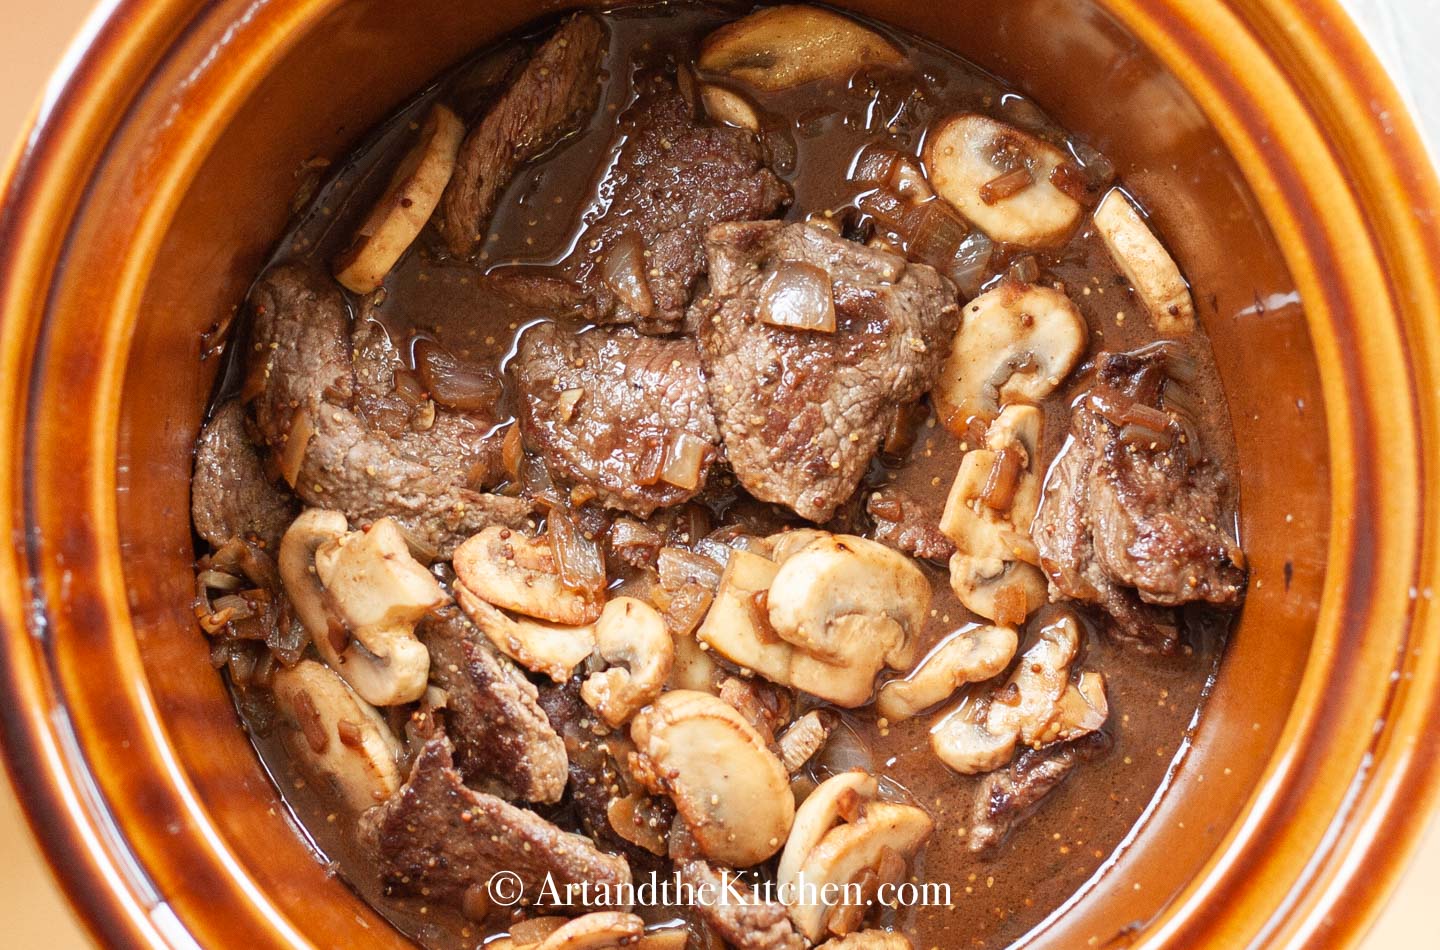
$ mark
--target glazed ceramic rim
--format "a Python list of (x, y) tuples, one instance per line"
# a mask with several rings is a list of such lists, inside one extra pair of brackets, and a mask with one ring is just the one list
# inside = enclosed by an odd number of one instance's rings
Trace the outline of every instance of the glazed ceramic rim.
[[(1411, 209), (1440, 210), (1440, 187), (1397, 94), (1335, 0), (1099, 0), (1183, 82), (1230, 147), (1277, 238), (1304, 302), (1322, 372), (1333, 473), (1329, 577), (1305, 678), (1277, 749), (1253, 798), (1207, 866), (1136, 940), (1146, 946), (1316, 945), (1354, 941), (1369, 924), (1412, 851), (1440, 783), (1440, 740), (1425, 735), (1440, 713), (1440, 616), (1427, 592), (1440, 588), (1440, 484), (1420, 447), (1440, 445), (1440, 324), (1426, 318), (1440, 312), (1440, 238)], [(70, 898), (107, 946), (170, 946), (190, 943), (204, 909), (148, 891), (125, 833), (111, 824), (57, 696), (48, 633), (78, 622), (45, 592), (54, 540), (34, 536), (26, 504), (35, 486), (29, 461), (43, 435), (27, 424), (27, 406), (52, 394), (33, 388), (44, 358), (52, 288), (61, 288), (78, 212), (97, 199), (88, 189), (102, 153), (131, 119), (114, 106), (160, 95), (146, 86), (181, 39), (209, 38), (228, 70), (198, 69), (183, 87), (166, 91), (188, 120), (145, 132), (160, 159), (154, 195), (124, 236), (129, 253), (112, 274), (91, 275), (100, 323), (91, 367), (106, 408), (76, 426), (89, 455), (75, 460), (84, 509), (97, 515), (70, 540), (103, 552), (88, 617), (110, 635), (119, 664), (117, 690), (145, 728), (135, 750), (169, 773), (166, 804), (197, 823), (185, 859), (232, 885), (226, 912), (243, 914), (266, 945), (302, 944), (298, 933), (234, 860), (176, 763), (146, 687), (125, 599), (114, 505), (116, 426), (129, 338), (150, 264), (181, 195), (219, 131), (273, 60), (339, 1), (255, 3), (236, 23), (218, 23), (216, 9), (193, 0), (120, 0), (92, 17), (11, 165), (0, 232), (0, 529), (19, 543), (0, 552), (0, 730), (12, 779)]]

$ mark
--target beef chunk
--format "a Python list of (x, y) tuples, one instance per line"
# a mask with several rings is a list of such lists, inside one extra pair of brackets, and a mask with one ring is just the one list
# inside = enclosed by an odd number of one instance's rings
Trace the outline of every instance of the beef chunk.
[[(716, 226), (707, 239), (711, 293), (694, 307), (711, 398), (730, 463), (742, 485), (760, 500), (784, 504), (811, 521), (824, 522), (852, 495), (878, 447), (896, 406), (912, 402), (933, 386), (959, 322), (954, 286), (930, 267), (846, 240), (826, 229), (810, 225), (752, 222)], [(768, 280), (781, 264), (798, 262), (827, 271), (833, 286), (836, 330), (828, 333), (774, 326), (759, 319)]]
[(262, 458), (247, 434), (244, 408), (238, 400), (230, 400), (219, 408), (204, 427), (197, 442), (191, 493), (192, 519), (198, 534), (216, 548), (232, 538), (259, 541), (271, 552), (277, 550), (280, 538), (299, 510), (293, 495), (271, 482), (265, 471)]
[(594, 16), (579, 14), (567, 21), (536, 51), (477, 126), (472, 129), (461, 146), (454, 173), (441, 200), (441, 230), (450, 249), (457, 255), (467, 255), (484, 232), (500, 195), (518, 168), (580, 128), (598, 101), (600, 72), (608, 41), (604, 26)]
[(422, 623), (417, 632), (431, 654), (431, 680), (447, 693), (444, 716), (448, 734), (454, 742), (458, 768), (469, 783), (503, 797), (538, 802), (557, 802), (563, 795), (568, 775), (565, 746), (537, 703), (537, 689), (509, 660), (499, 654), (459, 610), (450, 605)]
[(976, 789), (973, 814), (966, 841), (972, 852), (983, 852), (997, 847), (1013, 828), (1032, 815), (1046, 796), (1061, 784), (1075, 768), (1105, 749), (1110, 741), (1102, 733), (1094, 733), (1076, 741), (1056, 744), (1039, 749), (1026, 749), (1006, 767), (987, 774)]
[(646, 333), (667, 333), (678, 329), (698, 278), (705, 270), (703, 239), (710, 226), (720, 222), (769, 218), (790, 200), (789, 188), (766, 166), (763, 148), (754, 134), (741, 129), (702, 124), (689, 101), (680, 93), (673, 72), (644, 72), (635, 79), (636, 100), (619, 118), (615, 141), (623, 143), (617, 160), (600, 186), (600, 193), (611, 197), (607, 212), (584, 231), (575, 268), (576, 279), (594, 296), (598, 318), (605, 322), (632, 323)]
[(1166, 391), (1178, 384), (1166, 375), (1167, 348), (1154, 348), (1137, 353), (1101, 354), (1096, 360), (1095, 383), (1076, 404), (1071, 420), (1071, 438), (1053, 466), (1032, 532), (1055, 595), (1099, 605), (1115, 618), (1118, 633), (1166, 653), (1174, 649), (1178, 638), (1173, 611), (1160, 609), (1198, 601), (1229, 607), (1238, 604), (1246, 581), (1243, 552), (1222, 525), (1226, 476), (1214, 459), (1207, 457), (1193, 421), (1167, 404)]
[[(373, 852), (387, 895), (424, 896), (436, 902), (460, 904), (470, 888), (484, 888), (494, 873), (505, 871), (517, 874), (527, 896), (538, 897), (548, 874), (561, 895), (574, 884), (576, 897), (582, 896), (578, 885), (590, 882), (589, 896), (600, 897), (631, 882), (630, 870), (622, 858), (600, 852), (589, 839), (563, 831), (536, 814), (465, 786), (442, 737), (428, 741), (417, 757), (405, 786), (390, 800), (364, 813), (359, 820), (359, 840)], [(626, 907), (591, 906), (584, 909), (629, 909)]]
[(356, 525), (391, 515), (403, 525), (412, 544), (445, 557), (458, 542), (492, 523), (520, 527), (530, 514), (529, 502), (480, 491), (492, 475), (501, 437), (494, 435), (494, 410), (456, 411), (434, 406), (425, 399), (406, 398), (398, 387), (399, 353), (375, 320), (357, 320), (353, 329), (340, 291), (325, 274), (294, 264), (271, 269), (257, 284), (249, 298), (255, 315), (247, 386), (259, 432), (305, 504), (341, 510)]
[(596, 329), (577, 335), (546, 322), (524, 333), (513, 366), (520, 400), (519, 418), (526, 444), (541, 455), (552, 478), (593, 491), (598, 502), (646, 517), (657, 508), (690, 500), (704, 485), (708, 469), (717, 452), (718, 434), (709, 405), (697, 347), (692, 340), (642, 337), (628, 329)]
[(698, 857), (677, 861), (676, 867), (677, 875), (683, 886), (694, 889), (694, 893), (712, 895), (715, 899), (696, 902), (695, 913), (715, 930), (725, 940), (725, 945), (740, 950), (802, 950), (807, 945), (794, 928), (783, 905), (777, 902), (758, 899), (749, 886), (731, 872), (723, 873)]
[(956, 551), (954, 543), (939, 530), (938, 515), (928, 510), (918, 499), (902, 489), (886, 488), (871, 495), (867, 503), (867, 511), (875, 520), (874, 539), (914, 557), (937, 561), (947, 561)]

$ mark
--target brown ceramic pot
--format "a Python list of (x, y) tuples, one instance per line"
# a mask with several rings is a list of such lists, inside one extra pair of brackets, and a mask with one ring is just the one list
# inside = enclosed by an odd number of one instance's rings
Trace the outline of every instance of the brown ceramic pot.
[[(1194, 283), (1230, 396), (1242, 463), (1243, 529), (1255, 577), (1244, 615), (1194, 739), (1135, 832), (1067, 907), (1031, 935), (1038, 945), (1065, 947), (1133, 942), (1166, 947), (1345, 944), (1361, 933), (1389, 888), (1435, 798), (1440, 691), (1440, 319), (1440, 190), (1392, 87), (1332, 0), (1009, 0), (939, 3), (873, 0), (845, 4), (928, 35), (1015, 82), (1110, 155), (1158, 221)], [(562, 2), (457, 4), (428, 0), (118, 0), (52, 91), (9, 177), (0, 229), (0, 524), (11, 543), (0, 554), (0, 736), (31, 819), (71, 898), (99, 937), (113, 946), (398, 946), (402, 939), (323, 869), (289, 823), (236, 721), (190, 614), (189, 453), (216, 365), (200, 358), (201, 331), (228, 318), (285, 218), (299, 163), (317, 154), (332, 157), (430, 75), (471, 48)]]

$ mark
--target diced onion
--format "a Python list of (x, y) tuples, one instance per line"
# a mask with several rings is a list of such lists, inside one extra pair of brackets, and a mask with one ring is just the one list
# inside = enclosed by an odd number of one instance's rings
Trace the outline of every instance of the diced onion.
[(292, 488), (296, 486), (308, 446), (315, 433), (315, 429), (309, 413), (303, 407), (293, 413), (285, 443), (280, 453), (279, 461), (282, 476)]
[(911, 216), (913, 224), (909, 229), (909, 256), (914, 260), (942, 269), (949, 267), (955, 260), (963, 242), (970, 231), (963, 219), (946, 201), (934, 199), (917, 206)]
[(664, 463), (659, 475), (660, 479), (675, 487), (687, 490), (694, 490), (699, 486), (702, 469), (710, 448), (706, 441), (687, 432), (682, 431), (672, 438), (667, 447)]
[(782, 262), (767, 279), (761, 290), (760, 320), (771, 325), (796, 329), (833, 333), (836, 329), (836, 317), (832, 282), (827, 272), (817, 266), (802, 262)]
[(650, 317), (654, 311), (654, 301), (645, 274), (644, 248), (639, 235), (633, 231), (626, 231), (605, 251), (601, 264), (601, 275), (604, 282), (629, 309), (641, 317)]
[(503, 389), (499, 378), (492, 372), (485, 368), (464, 363), (441, 345), (429, 340), (421, 340), (415, 346), (416, 367), (421, 381), (431, 398), (441, 405), (460, 410), (480, 410), (492, 408), (500, 401)]

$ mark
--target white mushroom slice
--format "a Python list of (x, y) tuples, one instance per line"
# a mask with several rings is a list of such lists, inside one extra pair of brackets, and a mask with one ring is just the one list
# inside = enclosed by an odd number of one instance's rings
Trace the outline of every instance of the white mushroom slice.
[(818, 903), (795, 903), (788, 908), (792, 921), (804, 936), (813, 943), (824, 937), (826, 920), (831, 910), (844, 899), (848, 884), (858, 880), (865, 870), (877, 868), (888, 856), (897, 854), (907, 862), (918, 852), (933, 831), (933, 820), (922, 810), (914, 806), (873, 800), (862, 805), (858, 821), (836, 827), (810, 852), (799, 873), (807, 885), (803, 897), (820, 897)]
[(721, 86), (713, 84), (703, 84), (700, 90), (701, 101), (707, 114), (713, 119), (727, 125), (756, 132), (760, 131), (760, 121), (754, 106), (740, 94)]
[(661, 615), (644, 602), (628, 597), (618, 597), (607, 603), (595, 626), (595, 649), (600, 658), (609, 664), (624, 664), (591, 674), (581, 686), (581, 697), (611, 728), (619, 728), (643, 706), (654, 700), (664, 687), (674, 661), (673, 641)]
[[(874, 679), (890, 655), (898, 668), (909, 665), (910, 638), (905, 629), (887, 616), (859, 613), (836, 617), (826, 629), (832, 646), (843, 645), (842, 661), (830, 661), (776, 636), (766, 605), (774, 603), (772, 585), (782, 569), (767, 558), (739, 549), (731, 554), (713, 603), (696, 635), (699, 641), (728, 660), (775, 683), (796, 688), (848, 709), (867, 703), (873, 694)], [(831, 534), (809, 531), (802, 549), (817, 541), (828, 544)], [(802, 532), (793, 532), (777, 537), (782, 549), (791, 550), (791, 536)], [(801, 577), (790, 593), (798, 596), (806, 581)], [(928, 581), (924, 590), (928, 605)]]
[(829, 532), (813, 528), (796, 528), (776, 534), (764, 539), (770, 550), (770, 557), (777, 564), (782, 563), (814, 542), (830, 536)]
[(960, 685), (990, 679), (1003, 671), (1013, 657), (1018, 644), (1017, 634), (1013, 628), (982, 625), (956, 631), (933, 650), (907, 677), (887, 683), (878, 691), (877, 712), (892, 722), (903, 721), (949, 698)]
[(549, 538), (530, 538), (519, 532), (502, 526), (490, 526), (467, 540), (454, 551), (453, 564), (458, 580), (478, 597), (495, 606), (531, 617), (569, 625), (592, 623), (598, 618), (602, 605), (593, 598), (563, 585)]
[(696, 634), (700, 643), (714, 650), (726, 659), (771, 681), (788, 685), (793, 649), (765, 628), (764, 612), (757, 602), (767, 593), (779, 567), (767, 558), (740, 549), (731, 553), (712, 604)]
[(987, 709), (985, 705), (968, 698), (956, 708), (936, 722), (931, 731), (931, 746), (940, 761), (960, 774), (977, 774), (994, 770), (1008, 763), (1013, 755), (1019, 734), (1013, 731), (1002, 734), (989, 732), (985, 723)]
[(379, 706), (396, 705), (420, 699), (428, 683), (429, 653), (414, 635), (414, 626), (428, 613), (448, 600), (435, 577), (412, 556), (403, 533), (393, 518), (381, 518), (366, 531), (349, 533), (320, 546), (315, 552), (315, 573), (325, 589), (328, 599), (363, 652), (352, 645), (340, 654), (329, 635), (315, 642), (318, 652), (369, 702)]
[(357, 814), (393, 796), (400, 787), (402, 779), (396, 761), (401, 747), (377, 711), (354, 694), (334, 671), (308, 658), (275, 673), (272, 689), (276, 705), (285, 722), (292, 728), (284, 741), (293, 758), (312, 781), (330, 784), (347, 807)]
[(311, 508), (304, 511), (293, 521), (282, 537), (277, 558), (277, 565), (285, 591), (297, 616), (318, 647), (331, 640), (332, 613), (325, 603), (323, 587), (315, 571), (315, 553), (323, 545), (334, 541), (345, 535), (349, 529), (347, 519), (339, 511)]
[(602, 950), (628, 945), (638, 940), (644, 932), (644, 921), (633, 914), (609, 911), (590, 913), (565, 923), (535, 946), (535, 950)]
[(433, 577), (412, 558), (397, 525), (390, 519), (381, 519), (367, 532), (349, 533), (344, 515), (333, 511), (309, 508), (296, 519), (281, 540), (278, 568), (287, 594), (322, 658), (367, 702), (379, 707), (418, 700), (426, 688), (429, 666), (428, 650), (414, 638), (413, 627), (425, 613), (444, 602), (446, 596)]
[(1148, 311), (1154, 329), (1164, 336), (1179, 336), (1191, 333), (1195, 324), (1195, 309), (1190, 289), (1174, 260), (1120, 188), (1113, 188), (1102, 200), (1093, 215), (1094, 224), (1114, 260)]
[(748, 867), (767, 859), (779, 850), (790, 830), (796, 808), (785, 768), (760, 735), (732, 706), (707, 693), (671, 690), (634, 717), (629, 730), (637, 750), (632, 756), (632, 774), (652, 793), (669, 795), (703, 853), (709, 858), (732, 867)]
[(1019, 624), (1048, 602), (1048, 583), (1042, 571), (1033, 565), (1019, 561), (987, 557), (977, 557), (957, 553), (949, 561), (950, 585), (962, 604), (978, 615), (999, 624)]
[(454, 584), (456, 602), (478, 629), (483, 632), (500, 652), (527, 669), (547, 676), (556, 683), (564, 683), (573, 675), (575, 668), (594, 652), (596, 636), (594, 624), (563, 625), (525, 618), (512, 617), (476, 596), (463, 584)]
[(1041, 489), (1038, 452), (1041, 420), (1040, 409), (1026, 405), (1010, 405), (1003, 410), (986, 431), (986, 448), (969, 451), (963, 458), (939, 522), (940, 530), (956, 544), (957, 552), (950, 560), (951, 587), (964, 605), (972, 611), (1003, 626), (1018, 624), (1048, 600), (1048, 586), (1038, 566), (1038, 555), (1029, 530), (1038, 508)]
[(884, 930), (866, 930), (831, 939), (820, 945), (816, 950), (913, 950), (913, 946), (907, 937), (896, 932)]
[(464, 124), (449, 108), (437, 104), (431, 110), (419, 132), (419, 139), (402, 160), (381, 197), (359, 228), (352, 244), (335, 262), (335, 278), (354, 293), (367, 294), (379, 287), (388, 273), (428, 222), (451, 177), (465, 132)]
[(1100, 672), (1086, 671), (1081, 673), (1077, 681), (1069, 684), (1056, 706), (1055, 715), (1046, 731), (1037, 737), (1043, 744), (1052, 741), (1069, 741), (1099, 730), (1108, 718), (1109, 709), (1104, 678)]
[(776, 872), (777, 889), (783, 894), (794, 891), (802, 865), (828, 833), (841, 822), (856, 820), (862, 803), (874, 800), (878, 794), (878, 784), (875, 778), (860, 769), (834, 775), (816, 787), (799, 807)]
[(837, 13), (805, 5), (784, 5), (759, 10), (712, 32), (703, 43), (697, 65), (704, 72), (726, 74), (759, 89), (774, 91), (825, 78), (845, 79), (866, 65), (901, 66), (907, 61), (903, 53), (882, 36)]
[(777, 739), (777, 745), (782, 763), (789, 774), (794, 775), (823, 747), (829, 736), (831, 727), (819, 710), (812, 710), (791, 723)]
[(944, 118), (928, 131), (923, 158), (933, 189), (994, 241), (1036, 248), (1056, 247), (1064, 244), (1081, 219), (1083, 206), (1052, 183), (1055, 169), (1068, 161), (1066, 154), (1058, 148), (1012, 126), (981, 115), (963, 114)]
[(674, 659), (666, 687), (670, 689), (682, 689), (714, 693), (719, 679), (720, 668), (704, 645), (693, 636), (680, 635), (674, 638)]
[(1039, 747), (1051, 739), (1051, 725), (1057, 713), (1057, 707), (1069, 684), (1069, 668), (1080, 647), (1080, 628), (1074, 615), (1066, 611), (1041, 628), (1038, 639), (1023, 655), (1005, 690), (1005, 702), (998, 699), (991, 704), (986, 722), (989, 732), (998, 735), (1015, 732), (1026, 745)]
[(843, 664), (853, 655), (858, 641), (883, 644), (885, 662), (903, 667), (928, 613), (932, 590), (922, 571), (909, 557), (883, 544), (856, 536), (823, 534), (784, 559), (774, 579), (767, 598), (769, 620), (777, 635), (821, 660)]
[(987, 422), (995, 417), (1003, 404), (1015, 402), (1037, 404), (1057, 388), (1081, 358), (1087, 342), (1087, 327), (1076, 306), (1062, 291), (1005, 279), (995, 288), (972, 300), (962, 311), (961, 325), (954, 339), (952, 350), (932, 394), (939, 420), (952, 432), (963, 437), (973, 418)]

